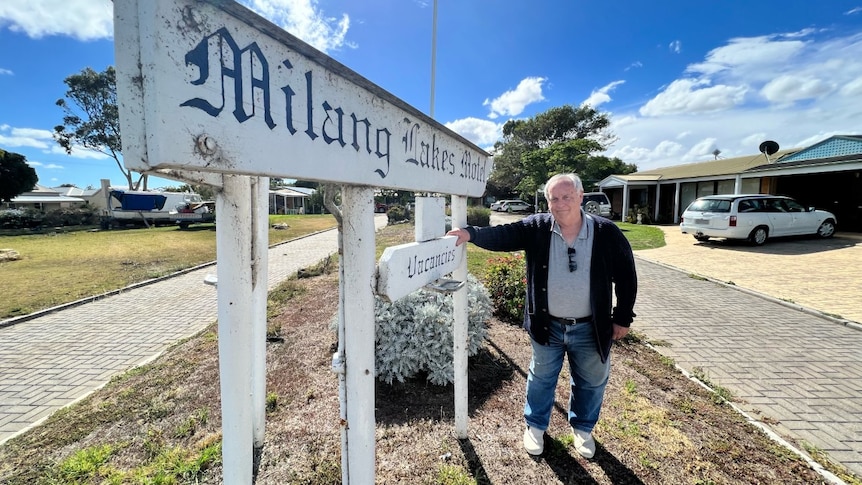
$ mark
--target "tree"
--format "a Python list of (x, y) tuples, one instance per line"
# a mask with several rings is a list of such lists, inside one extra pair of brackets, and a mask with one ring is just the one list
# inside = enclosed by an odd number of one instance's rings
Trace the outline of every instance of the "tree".
[(126, 169), (121, 160), (122, 152), (116, 84), (116, 74), (113, 66), (108, 66), (104, 72), (97, 72), (88, 67), (77, 74), (72, 75), (63, 80), (69, 89), (65, 95), (71, 104), (64, 99), (57, 99), (56, 104), (64, 111), (63, 124), (54, 127), (54, 139), (70, 155), (74, 147), (79, 146), (105, 154), (113, 159), (123, 174), (129, 187), (134, 190), (147, 188), (147, 174), (141, 174), (137, 182), (133, 182), (133, 171)]
[(22, 155), (0, 149), (0, 202), (9, 202), (14, 198), (23, 193), (32, 190), (38, 181), (38, 177), (36, 171), (26, 162), (26, 158)]
[(547, 179), (554, 174), (568, 172), (579, 173), (587, 189), (608, 175), (632, 173), (637, 166), (623, 163), (620, 159), (595, 155), (607, 148), (615, 139), (608, 129), (610, 122), (607, 114), (601, 113), (589, 106), (574, 107), (566, 105), (553, 108), (532, 118), (521, 120), (509, 120), (503, 127), (503, 140), (495, 144), (495, 167), (489, 182), (500, 192), (518, 193), (523, 197), (532, 197)]

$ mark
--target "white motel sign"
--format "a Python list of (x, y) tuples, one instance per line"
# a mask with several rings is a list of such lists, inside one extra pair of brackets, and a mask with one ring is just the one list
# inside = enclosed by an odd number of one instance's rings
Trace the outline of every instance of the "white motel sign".
[(123, 146), (126, 167), (138, 171), (172, 169), (304, 179), (481, 197), (491, 168), (488, 154), (371, 82), (236, 3), (224, 1), (165, 0), (141, 1), (125, 0), (114, 3), (119, 27), (116, 31), (118, 83), (125, 109), (121, 112), (124, 140), (128, 126), (139, 136), (135, 143)]
[[(482, 196), (493, 162), (486, 152), (376, 85), (233, 1), (223, 0), (114, 0), (115, 53), (124, 163), (131, 170), (191, 181), (204, 181), (217, 187), (218, 321), (223, 444), (223, 475), (225, 484), (252, 483), (252, 448), (262, 447), (264, 418), (267, 237), (266, 189), (269, 177), (314, 180), (342, 184), (341, 273), (339, 347), (339, 381), (342, 391), (342, 475), (345, 483), (374, 483), (374, 291), (393, 299), (451, 272), (455, 282), (467, 280), (464, 247), (454, 248), (454, 237), (441, 237), (435, 228), (443, 213), (418, 210), (423, 234), (436, 233), (416, 243), (389, 249), (375, 268), (373, 195), (375, 187), (450, 194), (453, 227), (466, 224), (466, 196)], [(454, 291), (455, 428), (460, 438), (467, 437), (466, 291)]]

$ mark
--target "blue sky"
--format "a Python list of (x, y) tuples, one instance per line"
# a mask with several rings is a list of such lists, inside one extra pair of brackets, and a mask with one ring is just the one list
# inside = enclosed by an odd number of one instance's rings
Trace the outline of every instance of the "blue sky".
[[(616, 140), (606, 153), (638, 166), (642, 170), (714, 159), (714, 151), (727, 158), (757, 153), (759, 143), (770, 138), (785, 148), (806, 146), (836, 134), (862, 134), (862, 0), (663, 0), (655, 3), (636, 0), (533, 0), (528, 2), (491, 0), (438, 0), (434, 118), (482, 147), (492, 147), (507, 120), (533, 116), (555, 106), (589, 103), (610, 115)], [(114, 161), (84, 149), (67, 156), (51, 137), (52, 128), (63, 120), (55, 101), (66, 93), (63, 79), (88, 67), (101, 71), (114, 62), (111, 0), (3, 0), (0, 4), (0, 148), (25, 155), (38, 174), (40, 185), (54, 186), (66, 183), (98, 187), (100, 178), (110, 178), (116, 186), (124, 181)], [(242, 3), (422, 111), (430, 114), (433, 0), (241, 0)], [(173, 185), (178, 182), (155, 179), (149, 186)]]

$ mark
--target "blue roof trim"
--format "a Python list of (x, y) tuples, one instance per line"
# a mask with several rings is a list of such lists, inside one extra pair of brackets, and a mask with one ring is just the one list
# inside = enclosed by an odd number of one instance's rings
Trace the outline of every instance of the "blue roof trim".
[(813, 145), (788, 156), (781, 158), (777, 163), (779, 164), (787, 162), (838, 157), (857, 154), (862, 155), (862, 136), (855, 135), (851, 136), (834, 136)]

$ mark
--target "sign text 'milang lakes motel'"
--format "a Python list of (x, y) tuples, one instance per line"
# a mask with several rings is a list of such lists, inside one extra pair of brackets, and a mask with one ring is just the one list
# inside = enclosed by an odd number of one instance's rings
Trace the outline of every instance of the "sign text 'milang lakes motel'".
[[(148, 142), (149, 160), (159, 160), (169, 168), (196, 168), (203, 171), (257, 174), (473, 196), (482, 195), (492, 164), (488, 154), (373, 84), (284, 32), (280, 32), (298, 44), (289, 48), (265, 35), (250, 36), (247, 28), (240, 34), (225, 25), (191, 39), (186, 29), (175, 42), (161, 43), (165, 50), (185, 43), (185, 49), (167, 53), (178, 65), (169, 73), (161, 72), (156, 96), (148, 99), (184, 120), (185, 130), (164, 122), (159, 127), (147, 119), (148, 136), (160, 132)], [(199, 136), (204, 133), (218, 143), (218, 150), (200, 150)], [(177, 144), (194, 147), (189, 155), (200, 161), (177, 160)], [(196, 137), (197, 143), (189, 144), (189, 133)], [(144, 89), (144, 97), (153, 96)]]

